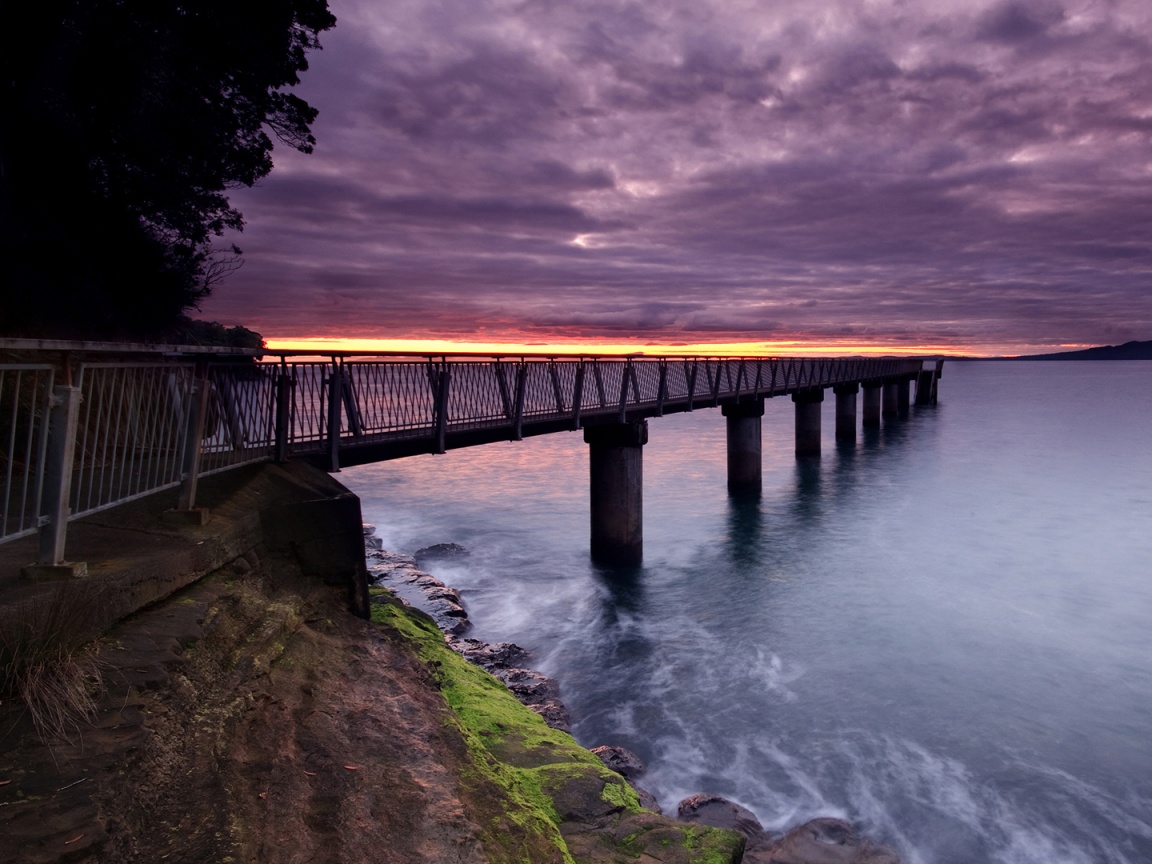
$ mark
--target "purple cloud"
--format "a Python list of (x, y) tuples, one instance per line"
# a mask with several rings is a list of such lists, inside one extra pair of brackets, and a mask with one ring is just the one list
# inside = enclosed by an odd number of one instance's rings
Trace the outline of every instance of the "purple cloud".
[(943, 343), (987, 348), (1147, 338), (1152, 331), (1152, 148), (1152, 8), (1137, 0), (1077, 6), (1052, 2), (934, 3), (929, 10), (901, 2), (664, 3), (412, 2), (382, 6), (362, 0), (331, 0), (338, 19), (299, 91), (320, 110), (313, 157), (277, 151), (275, 172), (258, 188), (234, 193), (249, 228), (239, 239), (248, 261), (204, 307), (204, 315), (256, 327), (267, 335), (558, 337), (687, 341), (858, 336), (882, 344)]

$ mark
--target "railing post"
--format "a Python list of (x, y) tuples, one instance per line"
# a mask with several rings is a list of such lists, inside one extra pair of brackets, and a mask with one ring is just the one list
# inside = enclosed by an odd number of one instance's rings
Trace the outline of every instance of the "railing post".
[[(40, 519), (38, 568), (69, 568), (64, 562), (64, 555), (81, 392), (79, 388), (68, 386), (55, 386), (50, 403), (43, 497)], [(64, 573), (51, 575), (83, 575), (83, 565), (78, 565), (82, 572)], [(33, 573), (26, 569), (26, 575), (34, 576), (45, 575), (38, 572)]]
[(177, 508), (178, 511), (190, 511), (194, 510), (201, 459), (201, 444), (204, 432), (210, 386), (206, 376), (206, 370), (200, 370), (193, 380), (189, 395), (189, 409), (185, 419), (185, 434), (182, 469), (182, 477)]
[(580, 360), (577, 367), (574, 384), (573, 394), (572, 413), (573, 423), (572, 428), (574, 431), (580, 428), (583, 398), (583, 389), (586, 366), (584, 360)]
[(363, 432), (363, 424), (355, 391), (352, 385), (352, 376), (346, 365), (341, 365), (340, 374), (342, 384), (341, 389), (345, 415), (348, 420), (349, 430), (352, 436), (357, 437), (361, 436)]
[(340, 471), (339, 462), (339, 441), (341, 428), (342, 376), (337, 362), (334, 358), (328, 380), (328, 406), (327, 419), (329, 471), (335, 473)]
[(494, 372), (498, 385), (502, 408), (504, 414), (507, 419), (511, 420), (513, 416), (512, 400), (509, 393), (506, 377), (505, 368), (501, 363), (498, 357), (494, 362)]
[(556, 404), (557, 413), (563, 414), (565, 410), (564, 406), (563, 395), (556, 361), (554, 359), (549, 362), (549, 369), (550, 377), (553, 388), (553, 392)]
[(435, 434), (434, 453), (443, 455), (446, 451), (446, 436), (448, 417), (449, 390), (451, 375), (448, 365), (444, 362), (437, 377), (434, 414), (435, 420)]
[(618, 410), (618, 422), (622, 424), (626, 422), (627, 404), (627, 397), (630, 374), (632, 369), (632, 358), (627, 358), (625, 367), (622, 371), (620, 392)]
[(659, 361), (659, 373), (657, 397), (657, 416), (663, 416), (664, 412), (664, 406), (667, 390), (667, 362), (664, 358)]
[(517, 441), (522, 440), (523, 413), (526, 396), (528, 367), (526, 362), (521, 361), (517, 370), (515, 412), (513, 420), (514, 424), (513, 439)]
[(276, 402), (275, 451), (275, 457), (277, 461), (282, 463), (287, 461), (291, 426), (291, 414), (293, 379), (287, 374), (286, 367), (282, 365), (280, 374), (277, 380)]

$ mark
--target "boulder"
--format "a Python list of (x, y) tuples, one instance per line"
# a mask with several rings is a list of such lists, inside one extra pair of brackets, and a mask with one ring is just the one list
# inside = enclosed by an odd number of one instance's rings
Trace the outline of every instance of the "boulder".
[(817, 818), (793, 829), (770, 847), (769, 856), (762, 859), (745, 859), (751, 862), (761, 860), (775, 864), (900, 864), (900, 859), (894, 852), (863, 837), (855, 827), (842, 820), (830, 818)]
[(466, 548), (454, 543), (441, 543), (419, 549), (415, 552), (415, 558), (417, 565), (422, 567), (431, 562), (440, 561), (451, 561), (466, 558), (471, 554)]
[(559, 689), (556, 681), (536, 671), (520, 668), (493, 669), (492, 674), (506, 685), (517, 697), (520, 701), (527, 705), (538, 704), (559, 698)]
[(470, 662), (490, 672), (496, 669), (519, 667), (529, 662), (531, 657), (528, 651), (515, 643), (506, 642), (490, 643), (476, 639), (448, 636), (447, 645)]
[(639, 798), (641, 806), (654, 813), (663, 815), (663, 811), (659, 803), (653, 794), (638, 786), (632, 784), (632, 787), (636, 792)]
[(678, 818), (683, 821), (696, 822), (706, 825), (738, 831), (750, 841), (766, 839), (767, 835), (757, 818), (751, 811), (744, 807), (720, 796), (711, 794), (696, 794), (681, 801), (678, 806)]
[(521, 700), (528, 708), (541, 716), (549, 727), (564, 732), (571, 733), (570, 716), (566, 706), (557, 699), (548, 699), (541, 702), (526, 703), (521, 697)]
[(463, 604), (459, 593), (456, 589), (441, 585), (431, 586), (425, 589), (425, 595), (430, 601), (443, 600), (459, 606)]
[(630, 781), (640, 777), (645, 773), (646, 768), (639, 756), (623, 747), (606, 745), (592, 748), (591, 752), (597, 755), (606, 766)]

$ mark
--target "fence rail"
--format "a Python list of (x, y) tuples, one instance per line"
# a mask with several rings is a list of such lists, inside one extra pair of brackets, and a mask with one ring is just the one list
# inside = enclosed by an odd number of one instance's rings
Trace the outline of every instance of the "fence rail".
[(253, 462), (306, 457), (336, 471), (342, 460), (369, 461), (585, 426), (639, 419), (668, 413), (851, 383), (914, 379), (923, 365), (920, 359), (683, 358), (613, 357), (539, 358), (360, 357), (341, 354), (320, 359), (283, 353), (271, 359), (230, 355), (148, 356), (113, 362), (84, 352), (80, 361), (0, 364), (0, 470), (4, 483), (0, 506), (0, 543), (40, 531), (42, 564), (61, 562), (67, 521), (166, 489), (180, 487), (180, 508), (193, 508), (198, 478)]

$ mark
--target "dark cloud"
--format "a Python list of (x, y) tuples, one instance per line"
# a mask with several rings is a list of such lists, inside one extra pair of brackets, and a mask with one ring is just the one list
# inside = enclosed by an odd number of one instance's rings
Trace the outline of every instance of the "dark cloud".
[(1041, 2), (1027, 3), (1011, 0), (992, 6), (980, 18), (977, 36), (984, 40), (1012, 44), (1030, 41), (1047, 35), (1052, 28), (1065, 19), (1063, 9), (1055, 3)]
[(315, 156), (277, 152), (277, 169), (261, 187), (234, 196), (248, 220), (246, 264), (206, 306), (204, 314), (253, 326), (269, 335), (442, 336), (500, 338), (638, 338), (668, 342), (744, 338), (864, 339), (901, 345), (938, 342), (991, 348), (1152, 337), (1152, 237), (1152, 10), (1141, 0), (1101, 4), (836, 2), (551, 3), (330, 0), (339, 19), (300, 92), (320, 109)]

